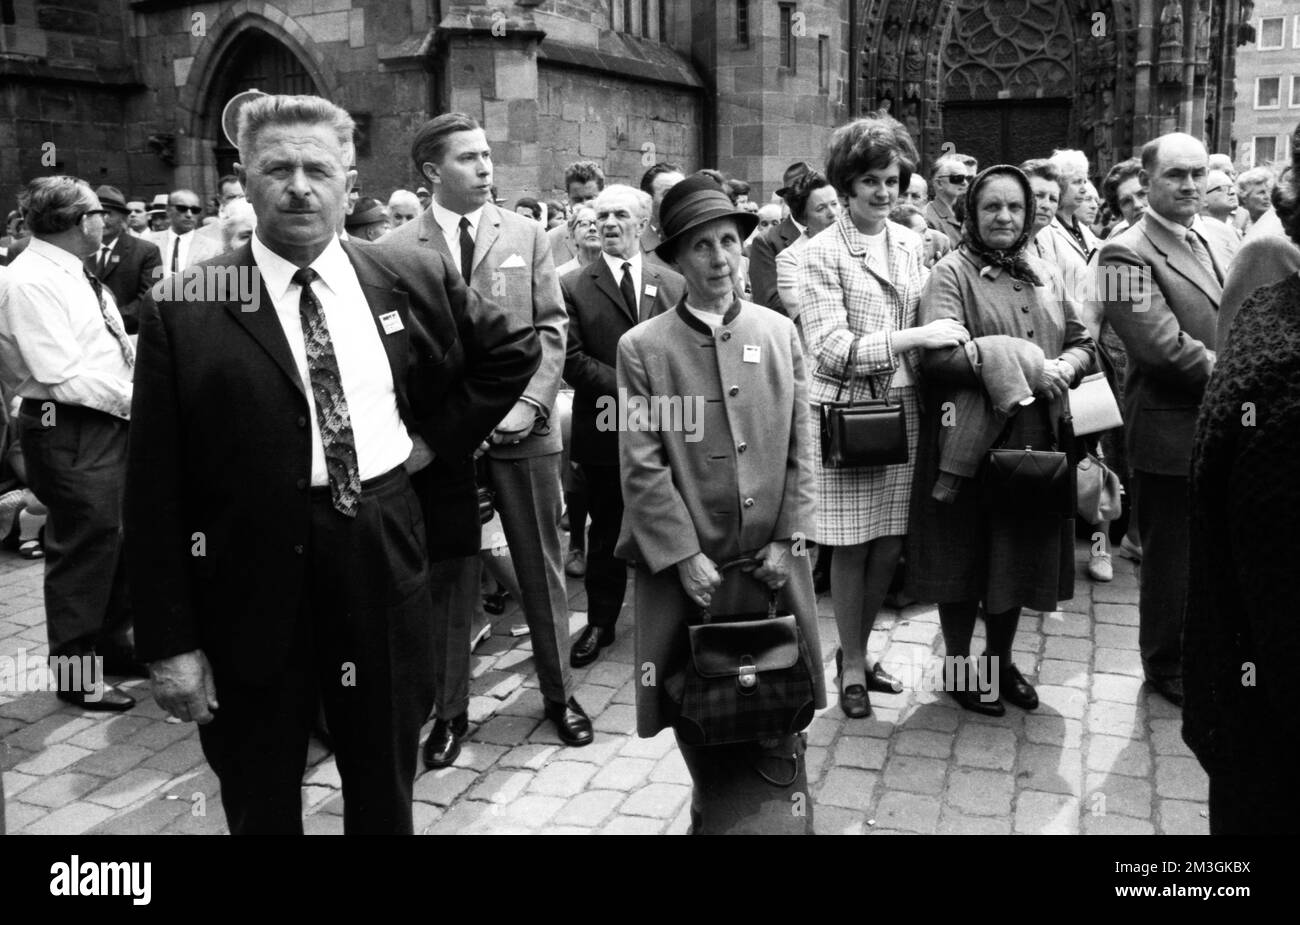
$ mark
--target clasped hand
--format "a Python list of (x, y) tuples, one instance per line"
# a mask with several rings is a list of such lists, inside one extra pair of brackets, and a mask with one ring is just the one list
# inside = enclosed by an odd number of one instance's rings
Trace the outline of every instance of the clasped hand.
[(528, 402), (519, 399), (507, 415), (497, 426), (493, 431), (490, 439), (493, 444), (516, 444), (522, 441), (534, 428), (537, 416), (537, 408)]
[(211, 711), (218, 708), (214, 676), (209, 662), (201, 649), (153, 662), (149, 664), (153, 696), (160, 706), (168, 713), (184, 722), (210, 723), (214, 718)]
[[(696, 604), (702, 607), (709, 607), (713, 594), (723, 579), (715, 564), (708, 556), (701, 552), (677, 563), (679, 578), (688, 597)], [(752, 576), (762, 582), (771, 590), (779, 590), (789, 581), (792, 555), (790, 543), (781, 541), (774, 541), (761, 549), (756, 556), (760, 563), (752, 569)]]
[(1053, 359), (1045, 361), (1035, 392), (1046, 396), (1053, 400), (1060, 398), (1068, 391), (1073, 375), (1073, 367), (1064, 360)]

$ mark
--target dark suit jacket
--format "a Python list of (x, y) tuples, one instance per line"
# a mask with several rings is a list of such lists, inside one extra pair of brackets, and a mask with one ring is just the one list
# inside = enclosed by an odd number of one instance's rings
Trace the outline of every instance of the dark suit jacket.
[[(1132, 227), (1102, 245), (1099, 258), (1098, 293), (1107, 319), (1123, 342), (1128, 356), (1124, 414), (1130, 467), (1155, 475), (1188, 476), (1194, 429), (1201, 400), (1214, 365), (1209, 353), (1217, 348), (1216, 329), (1222, 285), (1202, 267), (1185, 243), (1157, 221), (1146, 215)], [(1199, 224), (1205, 234), (1212, 259), (1224, 275), (1239, 245), (1232, 230), (1221, 223), (1203, 220)]]
[[(138, 238), (123, 231), (119, 236), (106, 269), (100, 280), (113, 294), (128, 334), (137, 334), (139, 326), (139, 308), (150, 287), (161, 278), (161, 259), (157, 245), (150, 241)], [(87, 270), (95, 274), (99, 251), (84, 261)]]
[(749, 277), (753, 301), (766, 306), (788, 316), (788, 312), (783, 308), (777, 288), (776, 256), (802, 234), (793, 221), (788, 217), (777, 225), (769, 229), (752, 242), (750, 250)]
[[(204, 649), (219, 679), (226, 674), (249, 684), (267, 683), (285, 663), (302, 593), (310, 526), (311, 433), (306, 392), (269, 296), (262, 285), (260, 307), (248, 312), (238, 301), (170, 302), (162, 289), (151, 292), (142, 305), (126, 482), (125, 527), (139, 657), (145, 662)], [(422, 435), (442, 459), (465, 459), (519, 396), (538, 364), (539, 350), (533, 331), (510, 326), (505, 315), (468, 292), (453, 269), (427, 255), (382, 257), (344, 242), (379, 332), (392, 370), (399, 412), (408, 428)], [(252, 248), (245, 246), (208, 263), (253, 270)], [(379, 317), (396, 311), (403, 327), (387, 334)]]
[(637, 318), (631, 316), (612, 272), (603, 258), (599, 258), (590, 265), (572, 272), (560, 280), (569, 321), (564, 379), (574, 387), (574, 398), (570, 458), (575, 462), (592, 465), (618, 466), (618, 434), (616, 430), (599, 431), (597, 400), (603, 396), (617, 397), (615, 370), (618, 340), (638, 322), (657, 315), (674, 306), (684, 295), (684, 279), (676, 272), (653, 266), (643, 261)]

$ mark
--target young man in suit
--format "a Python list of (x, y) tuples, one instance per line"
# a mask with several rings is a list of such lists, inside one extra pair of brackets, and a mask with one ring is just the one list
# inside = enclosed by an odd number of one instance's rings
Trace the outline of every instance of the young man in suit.
[(161, 258), (157, 245), (128, 233), (126, 222), (130, 212), (123, 195), (117, 188), (105, 185), (95, 190), (104, 209), (104, 235), (99, 250), (84, 261), (86, 268), (112, 292), (128, 334), (138, 333), (140, 304), (149, 289), (160, 277)]
[(129, 566), (135, 581), (137, 652), (150, 666), (155, 699), (170, 715), (199, 723), (203, 752), (220, 779), (222, 801), (232, 833), (302, 833), (300, 781), (318, 701), (323, 704), (342, 780), (345, 832), (409, 834), (419, 732), (433, 705), (433, 654), (425, 525), (409, 475), (432, 458), (467, 459), (531, 377), (539, 356), (535, 335), (468, 291), (445, 261), (397, 254), (388, 259), (337, 238), (354, 172), (353, 122), (346, 112), (319, 97), (265, 95), (245, 105), (239, 118), (240, 175), (258, 219), (251, 243), (212, 262), (253, 283), (259, 301), (217, 290), (192, 298), (189, 280), (205, 285), (206, 275), (190, 270), (186, 284), (144, 302), (127, 477), (126, 526)]
[[(564, 364), (567, 317), (543, 225), (499, 208), (492, 201), (492, 155), (483, 130), (471, 116), (448, 112), (422, 125), (412, 144), (412, 158), (434, 194), (430, 207), (413, 220), (385, 235), (378, 247), (419, 247), (449, 259), (474, 291), (491, 298), (504, 312), (534, 328), (542, 348), (542, 362), (518, 401), (491, 430), (488, 466), (503, 527), (523, 594), (522, 607), (529, 627), (545, 712), (564, 744), (583, 747), (594, 739), (590, 720), (572, 695), (572, 681), (562, 654), (569, 641), (569, 614), (559, 522), (561, 515), (561, 433), (550, 419)], [(478, 560), (472, 556), (436, 564), (433, 583), (452, 588), (438, 604), (435, 620), (439, 641), (438, 719), (424, 749), (425, 765), (438, 768), (452, 763), (467, 732), (470, 621), (478, 603)]]
[(615, 373), (618, 339), (638, 323), (674, 307), (684, 292), (684, 281), (677, 272), (652, 266), (644, 261), (639, 242), (649, 220), (652, 201), (648, 194), (625, 185), (608, 186), (594, 202), (603, 248), (600, 259), (560, 279), (569, 321), (564, 377), (575, 389), (570, 457), (581, 466), (588, 493), (591, 522), (588, 544), (585, 584), (588, 600), (588, 622), (570, 652), (570, 664), (579, 668), (596, 660), (601, 649), (614, 642), (616, 623), (626, 591), (626, 563), (614, 556), (622, 519), (623, 503), (619, 478), (618, 431), (607, 426), (612, 404), (617, 422), (617, 391)]
[(221, 253), (220, 238), (200, 234), (196, 231), (202, 214), (202, 208), (198, 195), (191, 190), (179, 189), (170, 194), (166, 211), (168, 224), (165, 230), (152, 232), (148, 239), (158, 247), (162, 260), (162, 276), (168, 277)]
[[(776, 256), (802, 235), (804, 228), (788, 214), (779, 224), (754, 239), (750, 247), (749, 270), (750, 288), (753, 302), (766, 306), (788, 316), (788, 312), (782, 305), (777, 286)], [(811, 165), (801, 161), (790, 165), (783, 174), (783, 186), (775, 192), (784, 199), (791, 193), (797, 180), (813, 169)]]
[(1138, 517), (1143, 557), (1140, 578), (1140, 649), (1147, 682), (1157, 692), (1179, 706), (1182, 700), (1181, 634), (1188, 577), (1188, 484), (1194, 428), (1202, 396), (1215, 364), (1217, 314), (1224, 277), (1239, 245), (1231, 228), (1199, 217), (1206, 187), (1208, 154), (1200, 141), (1181, 133), (1171, 133), (1150, 141), (1143, 147), (1141, 181), (1147, 188), (1147, 211), (1128, 229), (1101, 246), (1097, 297), (1103, 301), (1105, 314), (1126, 347), (1128, 362), (1124, 414), (1129, 457), (1139, 500)]

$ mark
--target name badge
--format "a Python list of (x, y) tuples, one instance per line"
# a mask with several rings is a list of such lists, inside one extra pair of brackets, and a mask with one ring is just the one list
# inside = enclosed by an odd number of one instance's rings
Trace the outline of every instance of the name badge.
[(379, 316), (379, 320), (386, 334), (392, 334), (405, 328), (398, 312), (394, 311)]
[(758, 363), (760, 360), (760, 347), (757, 345), (744, 345), (742, 359), (746, 363)]
[(644, 295), (651, 297), (655, 297), (657, 293), (657, 287), (650, 284), (646, 284), (644, 288)]

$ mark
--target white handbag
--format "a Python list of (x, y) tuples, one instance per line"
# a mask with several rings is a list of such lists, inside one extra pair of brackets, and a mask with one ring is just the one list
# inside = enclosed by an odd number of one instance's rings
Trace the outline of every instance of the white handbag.
[(1075, 436), (1082, 436), (1100, 432), (1122, 426), (1123, 420), (1117, 401), (1104, 373), (1096, 372), (1083, 378), (1079, 385), (1070, 391), (1070, 408)]

